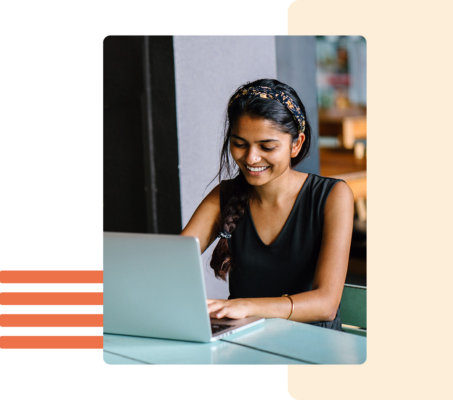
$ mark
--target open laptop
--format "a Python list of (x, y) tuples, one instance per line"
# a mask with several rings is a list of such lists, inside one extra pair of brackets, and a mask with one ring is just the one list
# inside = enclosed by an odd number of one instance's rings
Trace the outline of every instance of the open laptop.
[(240, 320), (226, 319), (210, 319), (207, 306), (202, 263), (198, 238), (173, 235), (141, 234), (104, 232), (104, 333), (128, 335), (200, 342), (211, 342), (263, 322), (264, 318), (250, 317)]

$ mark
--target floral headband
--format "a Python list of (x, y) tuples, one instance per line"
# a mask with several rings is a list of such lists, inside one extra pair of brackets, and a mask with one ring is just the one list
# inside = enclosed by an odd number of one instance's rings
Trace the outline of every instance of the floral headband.
[(253, 96), (258, 96), (262, 98), (270, 98), (278, 101), (285, 106), (292, 114), (299, 127), (299, 133), (303, 133), (305, 129), (305, 118), (301, 110), (298, 106), (293, 99), (283, 92), (272, 89), (267, 87), (261, 86), (251, 87), (247, 89), (240, 89), (234, 96), (229, 103), (228, 108), (238, 98), (250, 95)]

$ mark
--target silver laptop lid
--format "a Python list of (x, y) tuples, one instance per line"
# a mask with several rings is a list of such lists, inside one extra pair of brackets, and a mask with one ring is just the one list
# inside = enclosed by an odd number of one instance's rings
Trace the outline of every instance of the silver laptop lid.
[(210, 319), (208, 314), (201, 257), (198, 238), (173, 235), (117, 233), (104, 232), (104, 332), (109, 333), (160, 338), (208, 342), (211, 337)]

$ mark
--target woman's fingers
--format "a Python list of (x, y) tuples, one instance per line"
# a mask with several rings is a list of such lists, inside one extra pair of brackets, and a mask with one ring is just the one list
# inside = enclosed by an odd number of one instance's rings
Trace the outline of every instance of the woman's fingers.
[(233, 319), (238, 319), (247, 317), (249, 313), (248, 303), (240, 299), (233, 300), (208, 300), (208, 312), (211, 318), (221, 319), (225, 317)]
[(215, 318), (218, 319), (223, 318), (226, 314), (228, 307), (226, 306), (227, 302), (226, 300), (218, 300), (208, 303), (208, 312), (211, 318)]
[(223, 307), (223, 308), (219, 310), (214, 313), (213, 314), (214, 318), (215, 318), (219, 319), (224, 317), (226, 313), (226, 307)]
[(224, 307), (219, 310), (212, 311), (209, 315), (210, 315), (210, 318), (216, 319), (220, 319), (226, 317), (228, 317), (227, 312), (228, 312), (227, 307)]
[(222, 308), (225, 301), (219, 300), (208, 300), (208, 313), (210, 314), (217, 311)]
[(218, 316), (222, 309), (223, 309), (223, 305), (217, 304), (215, 306), (211, 305), (209, 309), (208, 307), (208, 312), (211, 318), (219, 318)]

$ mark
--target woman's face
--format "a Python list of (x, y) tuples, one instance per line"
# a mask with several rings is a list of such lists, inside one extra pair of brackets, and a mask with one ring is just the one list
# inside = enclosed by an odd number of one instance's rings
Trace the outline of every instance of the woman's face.
[(254, 118), (247, 116), (239, 117), (237, 123), (231, 128), (230, 149), (232, 157), (242, 171), (248, 183), (255, 186), (261, 186), (282, 176), (290, 171), (290, 166), (291, 158), (297, 156), (302, 146), (305, 136), (300, 134), (299, 139), (293, 144), (291, 134), (279, 132), (271, 121), (260, 118)]

